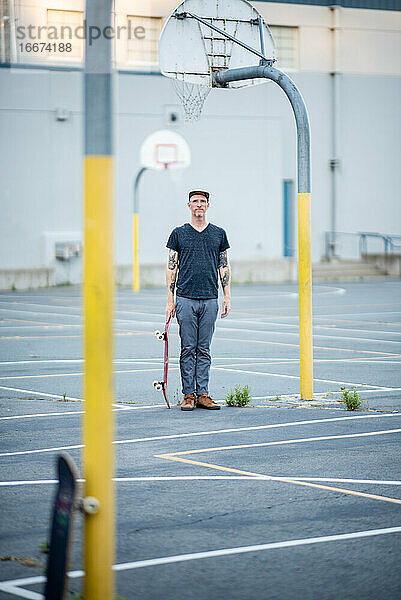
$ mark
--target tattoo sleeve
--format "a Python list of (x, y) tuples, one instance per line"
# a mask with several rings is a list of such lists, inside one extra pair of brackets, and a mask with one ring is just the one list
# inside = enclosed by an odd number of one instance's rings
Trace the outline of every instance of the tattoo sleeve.
[(224, 251), (219, 254), (219, 258), (218, 267), (227, 267), (228, 265), (227, 251), (228, 250)]
[(177, 268), (178, 264), (178, 252), (170, 249), (169, 252), (168, 268), (171, 270), (175, 270)]
[(176, 270), (171, 273), (170, 288), (171, 293), (174, 294), (174, 292), (175, 288), (177, 271)]
[(228, 259), (227, 250), (220, 253), (218, 266), (220, 279), (224, 293), (229, 295), (230, 290), (230, 286), (231, 272), (229, 263)]
[(169, 249), (169, 255), (167, 268), (166, 273), (166, 280), (168, 296), (173, 301), (177, 277), (179, 260), (178, 257), (178, 252), (171, 249)]

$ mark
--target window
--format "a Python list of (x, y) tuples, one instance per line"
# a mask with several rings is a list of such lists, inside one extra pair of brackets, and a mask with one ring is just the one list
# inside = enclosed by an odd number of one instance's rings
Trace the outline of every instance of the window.
[[(71, 11), (47, 9), (47, 35), (48, 41), (56, 50), (48, 53), (48, 58), (82, 59), (84, 55), (84, 38), (84, 32), (83, 28), (84, 20), (84, 13), (80, 11)], [(65, 47), (66, 43), (71, 44), (71, 51), (66, 51)], [(64, 47), (64, 51), (60, 50)]]
[(158, 65), (158, 40), (162, 26), (162, 18), (158, 17), (132, 16), (128, 16), (128, 37), (127, 58), (129, 62), (144, 66), (154, 66)]
[(276, 47), (276, 57), (277, 61), (275, 64), (278, 68), (285, 69), (298, 69), (298, 27), (274, 26), (269, 25)]

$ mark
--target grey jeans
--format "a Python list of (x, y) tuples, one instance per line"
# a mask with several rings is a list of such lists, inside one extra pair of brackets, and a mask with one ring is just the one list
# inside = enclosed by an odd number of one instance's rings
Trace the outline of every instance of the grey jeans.
[(218, 299), (203, 299), (197, 300), (177, 296), (175, 305), (181, 343), (180, 368), (183, 394), (191, 394), (195, 392), (198, 396), (208, 392), (208, 388), (211, 362), (210, 347), (218, 312)]

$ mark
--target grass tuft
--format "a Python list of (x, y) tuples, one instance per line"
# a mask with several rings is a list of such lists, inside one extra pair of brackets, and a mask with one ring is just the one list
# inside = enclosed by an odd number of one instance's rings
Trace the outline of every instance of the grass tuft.
[(346, 405), (347, 410), (351, 411), (360, 410), (362, 406), (362, 403), (358, 393), (354, 387), (352, 391), (345, 389), (342, 388), (342, 396), (339, 401)]
[(247, 405), (252, 399), (248, 385), (242, 387), (238, 385), (234, 387), (234, 391), (232, 388), (225, 398), (225, 401), (228, 406), (243, 407)]
[(47, 554), (48, 554), (50, 549), (50, 545), (48, 540), (45, 540), (39, 544), (39, 548), (42, 553)]

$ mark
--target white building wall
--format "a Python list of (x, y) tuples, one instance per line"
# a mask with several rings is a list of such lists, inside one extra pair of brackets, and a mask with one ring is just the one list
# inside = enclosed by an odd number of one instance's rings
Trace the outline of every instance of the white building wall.
[[(192, 151), (192, 165), (178, 181), (172, 181), (167, 173), (145, 173), (141, 184), (140, 257), (142, 265), (161, 264), (165, 259), (165, 241), (170, 230), (187, 219), (185, 202), (187, 189), (202, 185), (212, 190), (210, 220), (226, 228), (232, 245), (232, 258), (237, 261), (280, 258), (283, 253), (282, 185), (284, 179), (296, 180), (296, 141), (294, 120), (288, 101), (280, 89), (272, 83), (241, 90), (213, 90), (206, 102), (202, 121), (191, 126), (181, 121), (173, 127), (187, 139)], [(46, 234), (82, 233), (82, 166), (83, 144), (82, 119), (82, 72), (21, 69), (0, 69), (0, 169), (2, 218), (0, 226), (0, 269), (21, 269), (57, 266), (64, 276), (74, 281), (79, 280), (79, 260), (69, 272), (56, 259), (50, 262), (44, 249)], [(362, 50), (347, 42), (349, 54), (342, 50), (336, 61), (340, 89), (339, 116), (338, 229), (346, 232), (373, 231), (401, 234), (400, 186), (401, 118), (399, 109), (401, 97), (400, 63), (394, 48), (385, 46), (388, 75), (381, 75), (358, 68)], [(291, 74), (305, 98), (310, 115), (312, 138), (312, 239), (313, 261), (319, 260), (323, 253), (323, 233), (330, 228), (331, 175), (329, 162), (332, 157), (331, 88), (332, 38), (333, 13), (327, 8), (262, 3), (255, 3), (267, 20), (276, 25), (299, 25), (301, 70)], [(132, 185), (138, 166), (139, 145), (150, 132), (167, 127), (166, 114), (180, 107), (169, 81), (161, 75), (121, 74), (116, 77), (116, 179), (115, 260), (117, 265), (129, 265), (131, 261), (131, 223)], [(349, 31), (360, 28), (366, 43), (371, 44), (371, 36), (385, 32), (391, 45), (400, 34), (399, 13), (341, 9), (334, 22), (341, 25), (341, 36), (346, 40)], [(164, 1), (150, 5), (154, 15), (163, 8), (166, 14), (174, 7)], [(56, 121), (56, 108), (67, 109), (67, 121)], [(136, 14), (132, 4), (126, 14)], [(350, 64), (355, 66), (355, 73), (347, 71)], [(145, 14), (141, 2), (137, 13)]]

